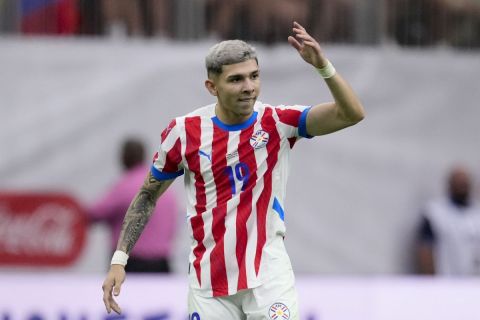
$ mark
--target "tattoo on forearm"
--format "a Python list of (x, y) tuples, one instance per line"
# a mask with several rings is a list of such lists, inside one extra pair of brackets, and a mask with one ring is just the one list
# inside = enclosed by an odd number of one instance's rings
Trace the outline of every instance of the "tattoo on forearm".
[(128, 209), (124, 219), (117, 249), (121, 250), (127, 253), (129, 253), (138, 239), (153, 212), (156, 201), (163, 190), (165, 182), (156, 180), (153, 176), (149, 175), (145, 181), (139, 192), (133, 200)]

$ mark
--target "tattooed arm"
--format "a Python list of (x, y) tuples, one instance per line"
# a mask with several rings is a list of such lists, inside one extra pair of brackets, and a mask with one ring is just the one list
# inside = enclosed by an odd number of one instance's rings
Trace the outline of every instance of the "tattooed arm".
[[(149, 172), (140, 190), (135, 197), (129, 207), (126, 213), (117, 246), (117, 250), (120, 250), (128, 254), (131, 250), (138, 239), (153, 212), (157, 200), (166, 190), (172, 183), (175, 179), (169, 180), (159, 181), (152, 176), (151, 172)], [(112, 310), (119, 314), (121, 313), (121, 309), (113, 298), (112, 293), (117, 297), (120, 293), (120, 288), (125, 279), (125, 273), (124, 266), (119, 264), (112, 264), (102, 287), (103, 291), (103, 300), (108, 314)]]
[(140, 190), (130, 204), (123, 222), (122, 228), (118, 242), (117, 249), (129, 254), (139, 237), (152, 214), (157, 200), (166, 190), (172, 183), (175, 179), (159, 181), (149, 172)]

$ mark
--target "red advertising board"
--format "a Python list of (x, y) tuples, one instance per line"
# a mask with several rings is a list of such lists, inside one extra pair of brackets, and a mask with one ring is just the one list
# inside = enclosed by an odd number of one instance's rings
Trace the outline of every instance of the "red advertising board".
[(56, 266), (69, 266), (78, 258), (83, 248), (86, 234), (86, 221), (84, 212), (73, 198), (65, 194), (13, 193), (0, 193), (0, 265)]

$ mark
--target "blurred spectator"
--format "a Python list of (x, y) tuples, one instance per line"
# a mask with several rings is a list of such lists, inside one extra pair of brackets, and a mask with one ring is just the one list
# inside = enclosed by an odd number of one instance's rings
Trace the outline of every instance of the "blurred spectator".
[(233, 39), (237, 38), (246, 39), (246, 35), (241, 33), (248, 26), (244, 19), (245, 15), (245, 0), (232, 0), (228, 1), (220, 0), (207, 0), (206, 4), (207, 8), (206, 12), (207, 30), (222, 39)]
[(441, 7), (437, 0), (389, 0), (389, 18), (391, 31), (396, 42), (401, 45), (410, 46), (422, 46), (431, 45), (437, 43), (441, 36), (441, 29), (437, 22), (440, 21), (438, 17), (442, 14)]
[(461, 166), (456, 166), (450, 172), (448, 178), (448, 192), (447, 197), (429, 203), (424, 210), (419, 232), (417, 250), (418, 265), (420, 273), (425, 274), (454, 275), (469, 275), (480, 274), (480, 211), (472, 202), (471, 196), (472, 190), (472, 178), (467, 169)]
[(114, 37), (121, 37), (126, 35), (133, 36), (138, 36), (142, 35), (142, 26), (140, 8), (138, 5), (137, 0), (102, 0), (102, 6), (104, 22), (105, 34)]
[(455, 47), (467, 47), (476, 48), (480, 47), (480, 0), (437, 0), (442, 6), (444, 10), (444, 15), (440, 18), (444, 21), (443, 28), (444, 40), (449, 44)]
[(345, 0), (141, 0), (0, 0), (0, 31), (14, 33), (20, 31), (28, 34), (95, 35), (104, 34), (115, 37), (157, 37), (181, 40), (201, 39), (208, 35), (222, 39), (242, 39), (270, 44), (283, 41), (289, 34), (292, 21), (297, 21), (311, 30), (313, 35), (322, 42), (343, 43), (377, 44), (389, 39), (403, 46), (428, 46), (445, 44), (458, 48), (480, 48), (480, 0), (367, 0), (363, 1)]
[(258, 41), (270, 43), (280, 41), (284, 41), (290, 35), (292, 22), (296, 21), (308, 27), (309, 0), (266, 0), (262, 1), (252, 0), (234, 0), (230, 1), (218, 0), (208, 0), (207, 4), (209, 9), (214, 12), (211, 20), (215, 22), (208, 28), (218, 35), (222, 39), (234, 39), (239, 38), (250, 41)]
[[(272, 40), (276, 42), (284, 42), (292, 32), (291, 26), (293, 21), (297, 21), (308, 29), (310, 26), (308, 21), (310, 0), (270, 0), (269, 5), (270, 3), (271, 24), (270, 26), (266, 25), (266, 30), (270, 27), (273, 31)], [(259, 22), (263, 21), (262, 16), (254, 16)]]
[(173, 33), (173, 21), (174, 15), (173, 0), (140, 0), (141, 9), (143, 20), (143, 24), (145, 35), (149, 36), (166, 37), (172, 37)]
[(173, 7), (172, 17), (173, 23), (174, 38), (180, 40), (187, 40), (198, 39), (207, 36), (207, 25), (206, 21), (207, 15), (207, 3), (211, 0), (176, 0), (172, 1)]
[(69, 35), (74, 34), (78, 31), (79, 21), (79, 13), (76, 0), (21, 0), (20, 4), (21, 20), (21, 29), (24, 34), (52, 34)]
[(0, 32), (12, 32), (17, 31), (18, 20), (17, 9), (16, 7), (17, 5), (15, 0), (0, 0)]
[(123, 36), (127, 35), (132, 36), (172, 36), (173, 0), (102, 0), (105, 34), (112, 36)]
[[(138, 191), (150, 168), (144, 162), (144, 145), (137, 139), (127, 139), (123, 144), (121, 154), (121, 161), (125, 171), (123, 175), (112, 187), (89, 211), (89, 215), (93, 221), (99, 221), (106, 222), (112, 229), (111, 247), (112, 253), (115, 251), (124, 216), (132, 200)], [(155, 209), (144, 231), (132, 251), (125, 271), (133, 272), (170, 272), (170, 256), (172, 250), (178, 210), (177, 203), (173, 192), (170, 188), (158, 201)]]
[[(310, 3), (311, 8), (309, 20), (312, 27), (314, 37), (318, 38), (322, 42), (349, 42), (353, 41), (354, 11), (355, 0), (311, 0)], [(373, 23), (370, 21), (366, 21), (363, 23)]]
[(80, 21), (79, 30), (79, 34), (84, 35), (98, 35), (102, 34), (104, 28), (103, 21), (103, 16), (102, 3), (97, 0), (79, 0)]
[(423, 46), (444, 43), (459, 47), (478, 47), (480, 43), (480, 0), (388, 0), (388, 27), (398, 44), (409, 46)]

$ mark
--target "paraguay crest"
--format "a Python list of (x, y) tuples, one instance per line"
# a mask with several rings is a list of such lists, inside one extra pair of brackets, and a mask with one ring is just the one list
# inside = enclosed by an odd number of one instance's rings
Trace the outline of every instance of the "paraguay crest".
[(270, 319), (277, 320), (286, 320), (290, 319), (290, 312), (288, 308), (285, 304), (281, 303), (275, 303), (270, 307), (269, 311), (269, 315)]
[(267, 144), (269, 139), (269, 134), (265, 131), (263, 130), (259, 130), (255, 132), (250, 139), (250, 143), (253, 148), (258, 149), (263, 147)]

